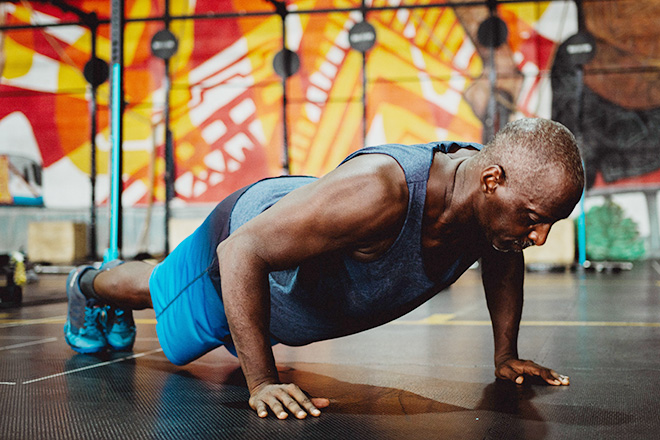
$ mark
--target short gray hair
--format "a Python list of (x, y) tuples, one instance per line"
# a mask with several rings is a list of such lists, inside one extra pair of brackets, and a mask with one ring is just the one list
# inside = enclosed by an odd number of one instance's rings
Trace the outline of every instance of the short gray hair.
[(538, 179), (549, 168), (560, 169), (569, 180), (580, 190), (584, 187), (584, 171), (581, 158), (576, 139), (570, 131), (563, 125), (557, 122), (546, 119), (536, 118), (527, 118), (513, 121), (507, 124), (481, 152), (479, 160), (479, 165), (499, 165), (505, 170), (505, 178), (516, 184), (528, 184), (534, 179)]

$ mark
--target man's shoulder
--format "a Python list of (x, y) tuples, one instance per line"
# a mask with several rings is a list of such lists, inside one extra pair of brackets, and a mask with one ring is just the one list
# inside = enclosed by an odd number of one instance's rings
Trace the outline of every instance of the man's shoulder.
[(393, 157), (386, 154), (376, 154), (369, 154), (359, 155), (344, 163), (337, 169), (338, 174), (342, 174), (348, 177), (359, 177), (363, 184), (370, 183), (374, 185), (381, 186), (383, 191), (386, 193), (406, 186), (406, 178), (405, 173), (399, 162)]

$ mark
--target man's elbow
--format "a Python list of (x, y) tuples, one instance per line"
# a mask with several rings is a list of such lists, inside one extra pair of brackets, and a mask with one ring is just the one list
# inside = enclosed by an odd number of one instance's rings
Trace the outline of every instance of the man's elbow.
[(221, 274), (223, 273), (223, 268), (231, 270), (238, 267), (245, 271), (251, 268), (260, 272), (268, 272), (268, 266), (263, 258), (259, 255), (259, 251), (258, 247), (254, 245), (253, 240), (245, 237), (236, 236), (230, 236), (216, 247), (216, 252)]

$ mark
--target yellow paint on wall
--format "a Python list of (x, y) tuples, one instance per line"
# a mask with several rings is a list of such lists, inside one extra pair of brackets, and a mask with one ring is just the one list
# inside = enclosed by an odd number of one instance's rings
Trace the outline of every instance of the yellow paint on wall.
[(462, 30), (462, 26), (458, 23), (458, 19), (455, 14), (451, 8), (446, 8), (442, 10), (442, 13), (439, 21), (435, 27), (437, 29), (447, 29), (447, 34), (452, 31), (453, 28), (457, 27)]
[(280, 77), (274, 77), (274, 70), (272, 66), (272, 62), (275, 55), (281, 48), (281, 22), (279, 17), (275, 17), (261, 21), (259, 25), (244, 35), (248, 46), (248, 54), (252, 67), (251, 75), (255, 83), (259, 83), (266, 80), (276, 80)]
[(352, 103), (346, 107), (345, 121), (342, 124), (335, 141), (337, 146), (344, 146), (344, 148), (331, 148), (330, 153), (326, 162), (321, 170), (319, 175), (325, 174), (333, 169), (340, 164), (343, 159), (351, 153), (362, 147), (362, 143), (361, 136), (357, 136), (362, 133), (362, 106), (358, 103)]
[[(86, 100), (85, 91), (87, 88), (87, 84), (82, 71), (73, 67), (66, 63), (61, 62), (58, 71), (58, 89), (61, 91), (67, 91), (69, 95), (82, 100)], [(70, 91), (78, 91), (78, 93), (72, 92)]]
[(153, 134), (152, 126), (148, 115), (143, 114), (144, 109), (131, 109), (124, 112), (124, 142), (144, 142), (146, 149), (146, 145), (151, 145), (151, 138)]
[(509, 11), (515, 15), (521, 20), (533, 27), (543, 15), (549, 6), (549, 2), (536, 2), (532, 3), (504, 4), (498, 6), (504, 11)]
[(298, 173), (298, 169), (294, 166), (292, 168), (291, 164), (303, 163), (305, 159), (307, 153), (305, 149), (295, 146), (295, 142), (290, 148), (289, 151), (290, 169), (295, 169), (292, 174)]
[(131, 22), (126, 24), (124, 36), (124, 61), (126, 66), (132, 65), (135, 59), (138, 46), (142, 41), (141, 37), (145, 29), (145, 22)]
[(267, 142), (268, 143), (272, 142), (272, 139), (270, 139), (269, 134), (272, 134), (275, 130), (276, 126), (279, 130), (280, 126), (280, 113), (270, 113), (261, 115), (260, 120), (263, 129), (266, 134)]
[(97, 89), (97, 103), (100, 107), (108, 105), (110, 97), (110, 85), (109, 81), (107, 81), (100, 85)]
[(133, 175), (133, 174), (147, 166), (149, 160), (150, 152), (146, 150), (135, 150), (133, 151), (125, 151), (124, 153), (123, 170), (124, 174)]
[(445, 58), (448, 62), (452, 62), (455, 55), (459, 50), (464, 43), (465, 39), (469, 37), (465, 33), (464, 27), (457, 25), (452, 27), (451, 32), (449, 32), (445, 41), (444, 42), (445, 52)]
[(31, 70), (34, 51), (19, 44), (11, 38), (11, 34), (7, 34), (5, 40), (5, 53), (12, 55), (6, 57), (5, 65), (2, 74), (3, 77), (9, 79), (19, 78), (27, 74)]
[[(144, 167), (148, 164), (149, 156), (149, 152), (145, 150), (124, 150), (123, 170), (123, 174), (131, 175)], [(91, 174), (91, 165), (89, 160), (90, 154), (91, 144), (87, 142), (82, 145), (67, 155), (67, 156), (75, 166), (83, 172), (87, 174)], [(101, 150), (97, 152), (97, 168), (99, 175), (107, 174), (108, 167), (109, 153)]]
[(26, 23), (30, 23), (31, 21), (31, 12), (27, 9), (21, 5), (17, 5), (13, 11), (11, 15), (12, 15), (18, 20)]
[(200, 176), (204, 174), (204, 173), (208, 171), (208, 168), (202, 164), (203, 165), (197, 164), (195, 165), (193, 165), (191, 169), (192, 173), (196, 176)]
[(316, 124), (312, 122), (306, 118), (300, 118), (300, 122), (296, 126), (296, 131), (305, 137), (310, 138), (314, 136), (316, 132)]
[[(412, 112), (405, 108), (396, 105), (384, 104), (377, 110), (382, 115), (386, 139), (390, 142), (399, 142), (405, 144), (425, 143), (435, 139), (437, 136), (434, 124), (430, 124), (423, 116), (420, 108), (418, 112)], [(411, 127), (414, 127), (414, 132), (411, 132)]]
[(280, 103), (282, 99), (282, 93), (281, 82), (274, 82), (272, 83), (255, 89), (255, 91), (259, 96), (261, 100), (264, 104), (268, 106), (272, 106), (276, 105)]
[[(389, 81), (396, 82), (398, 86), (403, 87), (407, 86), (410, 82), (405, 80), (414, 79), (413, 83), (418, 84), (416, 80), (418, 76), (418, 69), (414, 67), (409, 43), (400, 41), (400, 36), (397, 36), (388, 31), (382, 31), (383, 39), (396, 39), (397, 41), (383, 46), (379, 46), (373, 49), (369, 56), (367, 68), (371, 79), (385, 79)], [(420, 87), (417, 87), (418, 92)]]
[[(180, 117), (182, 113), (188, 113), (188, 104), (191, 100), (191, 96), (190, 91), (188, 87), (176, 87), (171, 90), (170, 97), (170, 102), (172, 114), (173, 117)], [(186, 85), (190, 85), (187, 82), (187, 73), (185, 73), (186, 79), (180, 78), (178, 79)]]
[(73, 42), (67, 44), (67, 46), (74, 48), (84, 53), (91, 54), (91, 33), (88, 28), (80, 26), (74, 27), (76, 32), (82, 31), (82, 32), (77, 40)]
[[(453, 14), (449, 14), (438, 8), (423, 12), (411, 10), (411, 22), (415, 24), (417, 30), (414, 42), (416, 46), (434, 53), (443, 46), (448, 34), (452, 31), (452, 26), (455, 20)], [(434, 23), (438, 20), (438, 24)]]
[(195, 147), (188, 142), (181, 142), (177, 144), (176, 151), (176, 158), (183, 161), (186, 161), (193, 157), (195, 153)]
[[(170, 25), (170, 29), (177, 38), (178, 42), (178, 48), (176, 53), (171, 60), (171, 65), (172, 71), (176, 74), (182, 71), (187, 71), (189, 67), (188, 64), (194, 48), (194, 26), (195, 22), (192, 20), (175, 20)], [(170, 13), (174, 15), (194, 14), (195, 2), (186, 1), (170, 2)]]
[[(318, 128), (317, 134), (309, 148), (313, 146), (314, 154), (310, 156), (308, 162), (304, 164), (296, 164), (307, 173), (314, 175), (320, 175), (330, 166), (335, 167), (336, 163), (331, 165), (325, 162), (330, 149), (337, 155), (345, 156), (348, 146), (339, 142), (339, 139), (346, 139), (347, 135), (354, 136), (357, 124), (361, 122), (361, 114), (357, 116), (357, 121), (353, 121), (346, 116), (346, 104), (326, 104)], [(346, 57), (332, 88), (329, 99), (356, 96), (356, 89), (361, 82), (361, 58), (359, 54), (349, 52)], [(344, 149), (337, 152), (336, 149)]]
[[(194, 126), (191, 120), (190, 121), (189, 113), (185, 112), (186, 113), (179, 112), (180, 115), (181, 116), (171, 120), (170, 126), (178, 145), (179, 140), (183, 138), (187, 135), (195, 130), (198, 130), (198, 127)], [(161, 124), (158, 129), (163, 132), (162, 138), (164, 139), (164, 126)]]
[[(138, 46), (143, 43), (141, 37), (145, 30), (146, 22), (130, 22), (125, 24), (124, 43), (124, 60), (125, 64), (130, 66), (134, 61)], [(151, 0), (135, 0), (131, 9), (126, 11), (126, 17), (145, 17), (150, 15), (151, 9)]]
[(102, 36), (103, 35), (97, 35), (97, 57), (107, 61), (109, 63), (111, 63), (111, 40)]
[[(76, 167), (86, 174), (91, 174), (90, 154), (91, 144), (87, 142), (72, 152), (67, 156)], [(97, 168), (98, 166), (98, 162), (99, 156), (97, 156)], [(102, 169), (105, 170), (106, 168)]]

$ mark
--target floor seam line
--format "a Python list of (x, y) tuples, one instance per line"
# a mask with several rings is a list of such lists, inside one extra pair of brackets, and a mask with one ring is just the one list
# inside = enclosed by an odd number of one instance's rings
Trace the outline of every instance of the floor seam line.
[(50, 375), (35, 379), (32, 379), (27, 381), (23, 381), (20, 385), (26, 385), (46, 380), (71, 374), (79, 372), (109, 365), (125, 361), (126, 360), (135, 359), (151, 354), (163, 351), (161, 347), (150, 351), (139, 353), (113, 360), (103, 362), (96, 364), (65, 371), (63, 372)]

